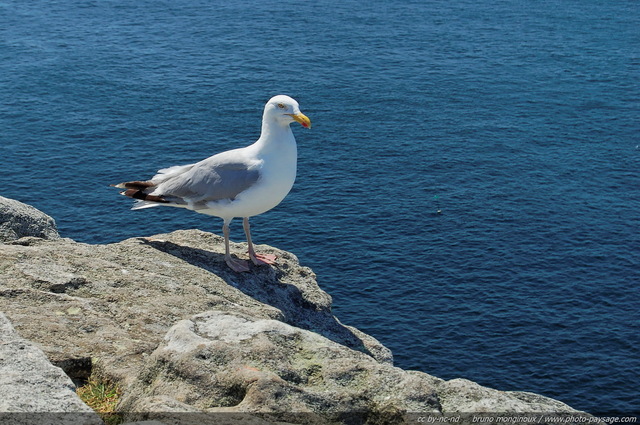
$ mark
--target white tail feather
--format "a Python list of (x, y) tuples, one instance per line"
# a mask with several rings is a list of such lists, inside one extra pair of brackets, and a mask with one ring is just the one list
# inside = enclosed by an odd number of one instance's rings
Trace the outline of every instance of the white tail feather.
[(148, 208), (155, 207), (159, 206), (164, 204), (162, 204), (153, 202), (149, 202), (140, 200), (138, 200), (131, 209), (136, 210)]

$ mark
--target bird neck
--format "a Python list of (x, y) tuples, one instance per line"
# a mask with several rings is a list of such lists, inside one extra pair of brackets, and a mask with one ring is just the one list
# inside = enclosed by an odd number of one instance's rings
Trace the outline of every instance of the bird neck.
[(295, 139), (288, 123), (284, 125), (277, 121), (273, 120), (273, 121), (264, 119), (262, 124), (262, 128), (260, 137), (256, 143), (261, 149), (281, 149), (285, 147), (282, 145), (291, 145), (295, 146)]

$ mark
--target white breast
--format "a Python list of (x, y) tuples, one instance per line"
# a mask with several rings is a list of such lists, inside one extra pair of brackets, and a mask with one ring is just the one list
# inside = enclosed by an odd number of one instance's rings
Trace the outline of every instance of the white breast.
[(197, 212), (227, 219), (235, 217), (249, 217), (261, 214), (277, 206), (287, 195), (293, 186), (296, 177), (297, 165), (297, 150), (293, 136), (291, 142), (273, 149), (256, 153), (261, 162), (260, 169), (261, 176), (255, 185), (239, 194), (234, 200), (225, 200), (209, 202), (206, 209), (197, 210)]

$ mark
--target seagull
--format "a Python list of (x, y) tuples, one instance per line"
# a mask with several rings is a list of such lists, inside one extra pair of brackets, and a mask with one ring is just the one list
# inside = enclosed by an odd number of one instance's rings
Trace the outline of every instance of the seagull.
[(242, 217), (244, 230), (247, 238), (249, 259), (256, 265), (269, 265), (275, 263), (276, 255), (257, 253), (254, 248), (250, 231), (249, 218), (263, 213), (277, 206), (291, 190), (296, 176), (297, 162), (297, 146), (290, 124), (296, 121), (306, 128), (311, 128), (310, 119), (301, 112), (297, 101), (287, 95), (278, 95), (270, 99), (265, 105), (260, 136), (256, 142), (248, 146), (219, 153), (194, 164), (174, 166), (159, 170), (151, 180), (125, 182), (111, 186), (124, 189), (121, 194), (137, 200), (132, 210), (161, 206), (168, 206), (184, 208), (203, 214), (222, 218), (225, 249), (225, 262), (234, 272), (249, 272), (249, 262), (234, 258), (230, 255), (229, 240), (230, 222), (236, 217)]

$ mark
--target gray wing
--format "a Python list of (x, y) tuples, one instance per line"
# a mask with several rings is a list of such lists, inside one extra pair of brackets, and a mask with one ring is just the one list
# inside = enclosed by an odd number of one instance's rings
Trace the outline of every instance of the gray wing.
[(230, 162), (216, 161), (213, 157), (192, 165), (181, 172), (167, 178), (158, 184), (153, 192), (154, 195), (180, 198), (190, 203), (199, 203), (227, 199), (233, 200), (236, 196), (256, 183), (260, 177), (260, 169), (250, 168), (251, 163), (240, 161)]

